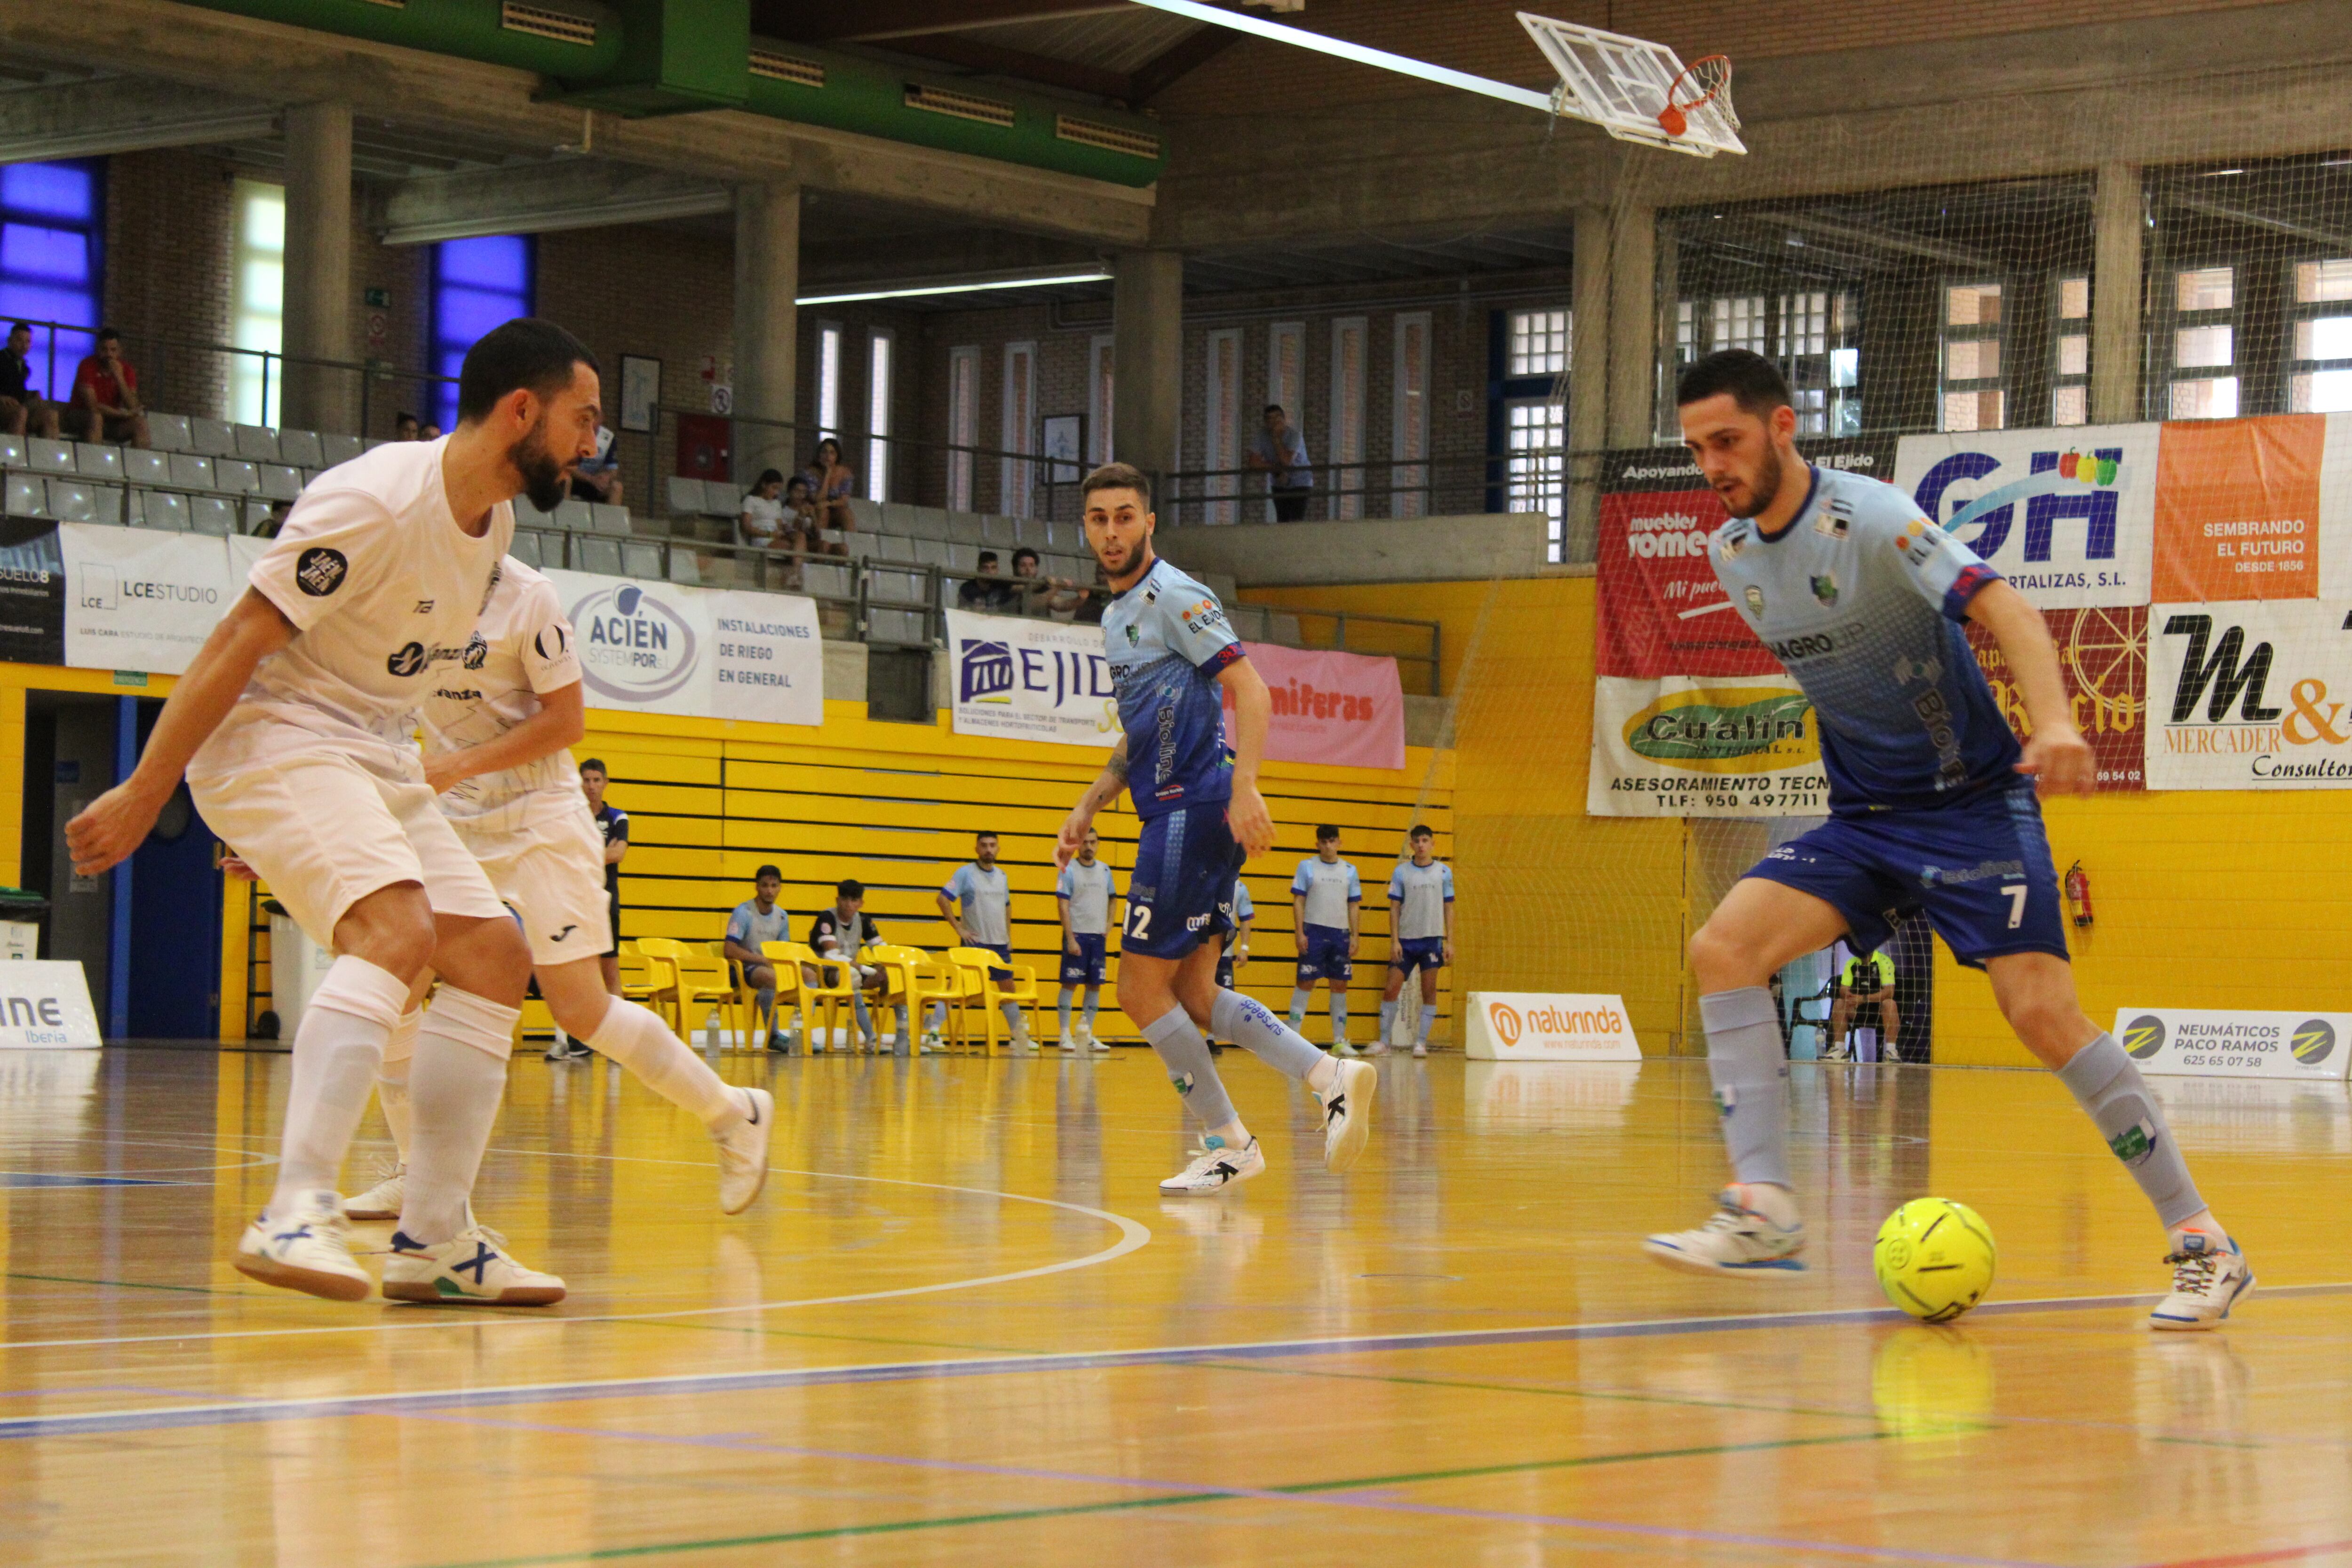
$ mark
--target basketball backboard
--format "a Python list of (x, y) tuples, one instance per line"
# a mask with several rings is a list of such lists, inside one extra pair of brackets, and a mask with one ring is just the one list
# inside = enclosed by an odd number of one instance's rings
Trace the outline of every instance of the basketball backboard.
[[(1518, 19), (1552, 66), (1560, 82), (1553, 97), (1553, 112), (1593, 121), (1617, 138), (1700, 157), (1745, 153), (1727, 81), (1706, 101), (1692, 104), (1703, 90), (1685, 82), (1681, 95), (1674, 90), (1685, 75), (1685, 64), (1667, 45), (1521, 12)], [(1672, 97), (1685, 108), (1686, 128), (1681, 135), (1669, 134), (1659, 120)]]

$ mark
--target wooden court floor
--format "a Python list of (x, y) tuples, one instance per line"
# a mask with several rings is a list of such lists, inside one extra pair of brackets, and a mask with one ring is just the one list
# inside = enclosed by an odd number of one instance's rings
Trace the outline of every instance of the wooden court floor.
[[(525, 1259), (569, 1277), (572, 1300), (551, 1312), (327, 1304), (249, 1284), (224, 1260), (268, 1187), (283, 1056), (126, 1049), (0, 1055), (1, 1564), (1440, 1564), (1444, 1568), (1590, 1563), (2228, 1568), (2352, 1563), (2352, 1280), (2341, 1217), (2352, 1127), (2342, 1091), (2172, 1082), (2163, 1091), (2208, 1194), (2245, 1241), (2263, 1283), (2221, 1335), (2158, 1337), (2141, 1326), (2163, 1245), (2134, 1191), (2054, 1082), (2025, 1072), (1799, 1067), (1796, 1146), (1818, 1237), (1805, 1278), (1719, 1284), (1662, 1272), (1633, 1251), (1640, 1233), (1701, 1218), (1718, 1158), (1703, 1067), (1683, 1060), (1619, 1069), (1389, 1060), (1372, 1151), (1348, 1179), (1320, 1171), (1303, 1100), (1247, 1057), (1223, 1060), (1273, 1169), (1220, 1199), (1163, 1203), (1153, 1186), (1184, 1154), (1174, 1097), (1143, 1051), (1100, 1059), (730, 1061), (778, 1093), (777, 1171), (751, 1214), (721, 1219), (701, 1130), (607, 1068), (519, 1059), (478, 1203)], [(1993, 1304), (1948, 1329), (1916, 1326), (1883, 1310), (1867, 1268), (1870, 1235), (1897, 1201), (1932, 1191), (1978, 1205), (2003, 1247)], [(369, 1181), (383, 1134), (372, 1111), (349, 1183)]]

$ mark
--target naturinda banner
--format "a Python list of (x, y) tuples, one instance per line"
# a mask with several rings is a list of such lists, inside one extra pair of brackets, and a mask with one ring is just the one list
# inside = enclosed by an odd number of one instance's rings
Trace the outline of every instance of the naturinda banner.
[(590, 707), (814, 726), (823, 724), (823, 647), (814, 601), (800, 596), (715, 590), (547, 569), (573, 627)]

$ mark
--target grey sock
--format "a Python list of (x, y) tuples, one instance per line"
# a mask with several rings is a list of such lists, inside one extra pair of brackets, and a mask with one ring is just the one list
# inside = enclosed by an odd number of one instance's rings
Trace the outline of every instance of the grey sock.
[(1167, 1068), (1171, 1079), (1188, 1109), (1207, 1129), (1217, 1129), (1236, 1119), (1234, 1109), (1214, 1069), (1207, 1044), (1181, 1005), (1171, 1005), (1167, 1013), (1141, 1028), (1143, 1035)]
[(1290, 1026), (1295, 1031), (1302, 1027), (1311, 994), (1306, 988), (1294, 988), (1292, 998), (1288, 1013)]
[(1065, 988), (1061, 993), (1058, 1004), (1061, 1034), (1066, 1037), (1072, 1032), (1072, 1009), (1073, 996), (1070, 989)]
[(1335, 987), (1330, 995), (1329, 1013), (1333, 1043), (1335, 1047), (1346, 1042), (1348, 1036), (1348, 1005), (1346, 993)]
[(1083, 1012), (1084, 1025), (1090, 1037), (1094, 1028), (1097, 1014), (1099, 999), (1099, 989), (1090, 988), (1087, 991)]
[(2156, 1208), (2162, 1223), (2170, 1228), (2197, 1215), (2206, 1206), (2191, 1180), (2180, 1151), (2135, 1063), (2113, 1036), (2103, 1031), (2056, 1073), (2094, 1121), (2100, 1135), (2126, 1167)]
[(853, 1007), (856, 1022), (861, 1037), (865, 1038), (874, 1038), (876, 1032), (864, 991), (853, 992)]
[(1394, 1000), (1383, 1000), (1380, 1006), (1378, 1040), (1382, 1043), (1388, 1042), (1391, 1035), (1394, 1020), (1400, 1003)]
[(1706, 1037), (1709, 1070), (1720, 1112), (1720, 1126), (1738, 1181), (1791, 1185), (1786, 1152), (1788, 1118), (1787, 1068), (1770, 994), (1765, 986), (1753, 986), (1701, 995), (1700, 1009)]
[(1423, 1004), (1421, 1009), (1420, 1027), (1417, 1042), (1423, 1045), (1427, 1044), (1433, 1035), (1437, 1008), (1436, 1004)]
[(1291, 1079), (1302, 1079), (1324, 1058), (1324, 1053), (1282, 1022), (1264, 1005), (1247, 995), (1220, 989), (1211, 1005), (1211, 1031), (1248, 1050)]

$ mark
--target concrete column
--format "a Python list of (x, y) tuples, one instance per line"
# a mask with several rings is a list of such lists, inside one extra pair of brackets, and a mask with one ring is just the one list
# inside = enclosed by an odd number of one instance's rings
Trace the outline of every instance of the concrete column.
[(1179, 252), (1153, 250), (1123, 252), (1116, 258), (1113, 312), (1113, 456), (1150, 474), (1164, 474), (1181, 467), (1183, 258)]
[(2143, 299), (2143, 249), (2147, 230), (2140, 167), (2128, 163), (2105, 163), (2097, 169), (2095, 202), (2095, 256), (2093, 286), (2090, 417), (2093, 424), (2129, 423), (2142, 419)]
[(813, 443), (803, 443), (788, 424), (796, 417), (798, 325), (796, 302), (801, 244), (801, 186), (790, 181), (738, 186), (735, 207), (735, 269), (732, 386), (733, 412), (740, 418), (781, 423), (736, 425), (731, 459), (738, 479), (747, 484), (767, 467), (793, 473)]
[(1600, 451), (1607, 445), (1610, 330), (1610, 218), (1606, 208), (1577, 208), (1574, 229), (1571, 301), (1574, 313), (1568, 408), (1569, 490), (1563, 555), (1569, 563), (1592, 560), (1600, 489)]
[[(324, 102), (290, 106), (284, 112), (286, 188), (282, 343), (289, 356), (349, 363), (354, 358), (351, 329), (352, 226), (352, 110), (349, 104)], [(279, 419), (293, 428), (356, 433), (360, 380), (354, 371), (293, 364), (286, 366)]]
[(1656, 385), (1655, 214), (1653, 208), (1633, 207), (1613, 212), (1611, 219), (1610, 268), (1611, 300), (1607, 437), (1612, 447), (1644, 447), (1654, 440)]

